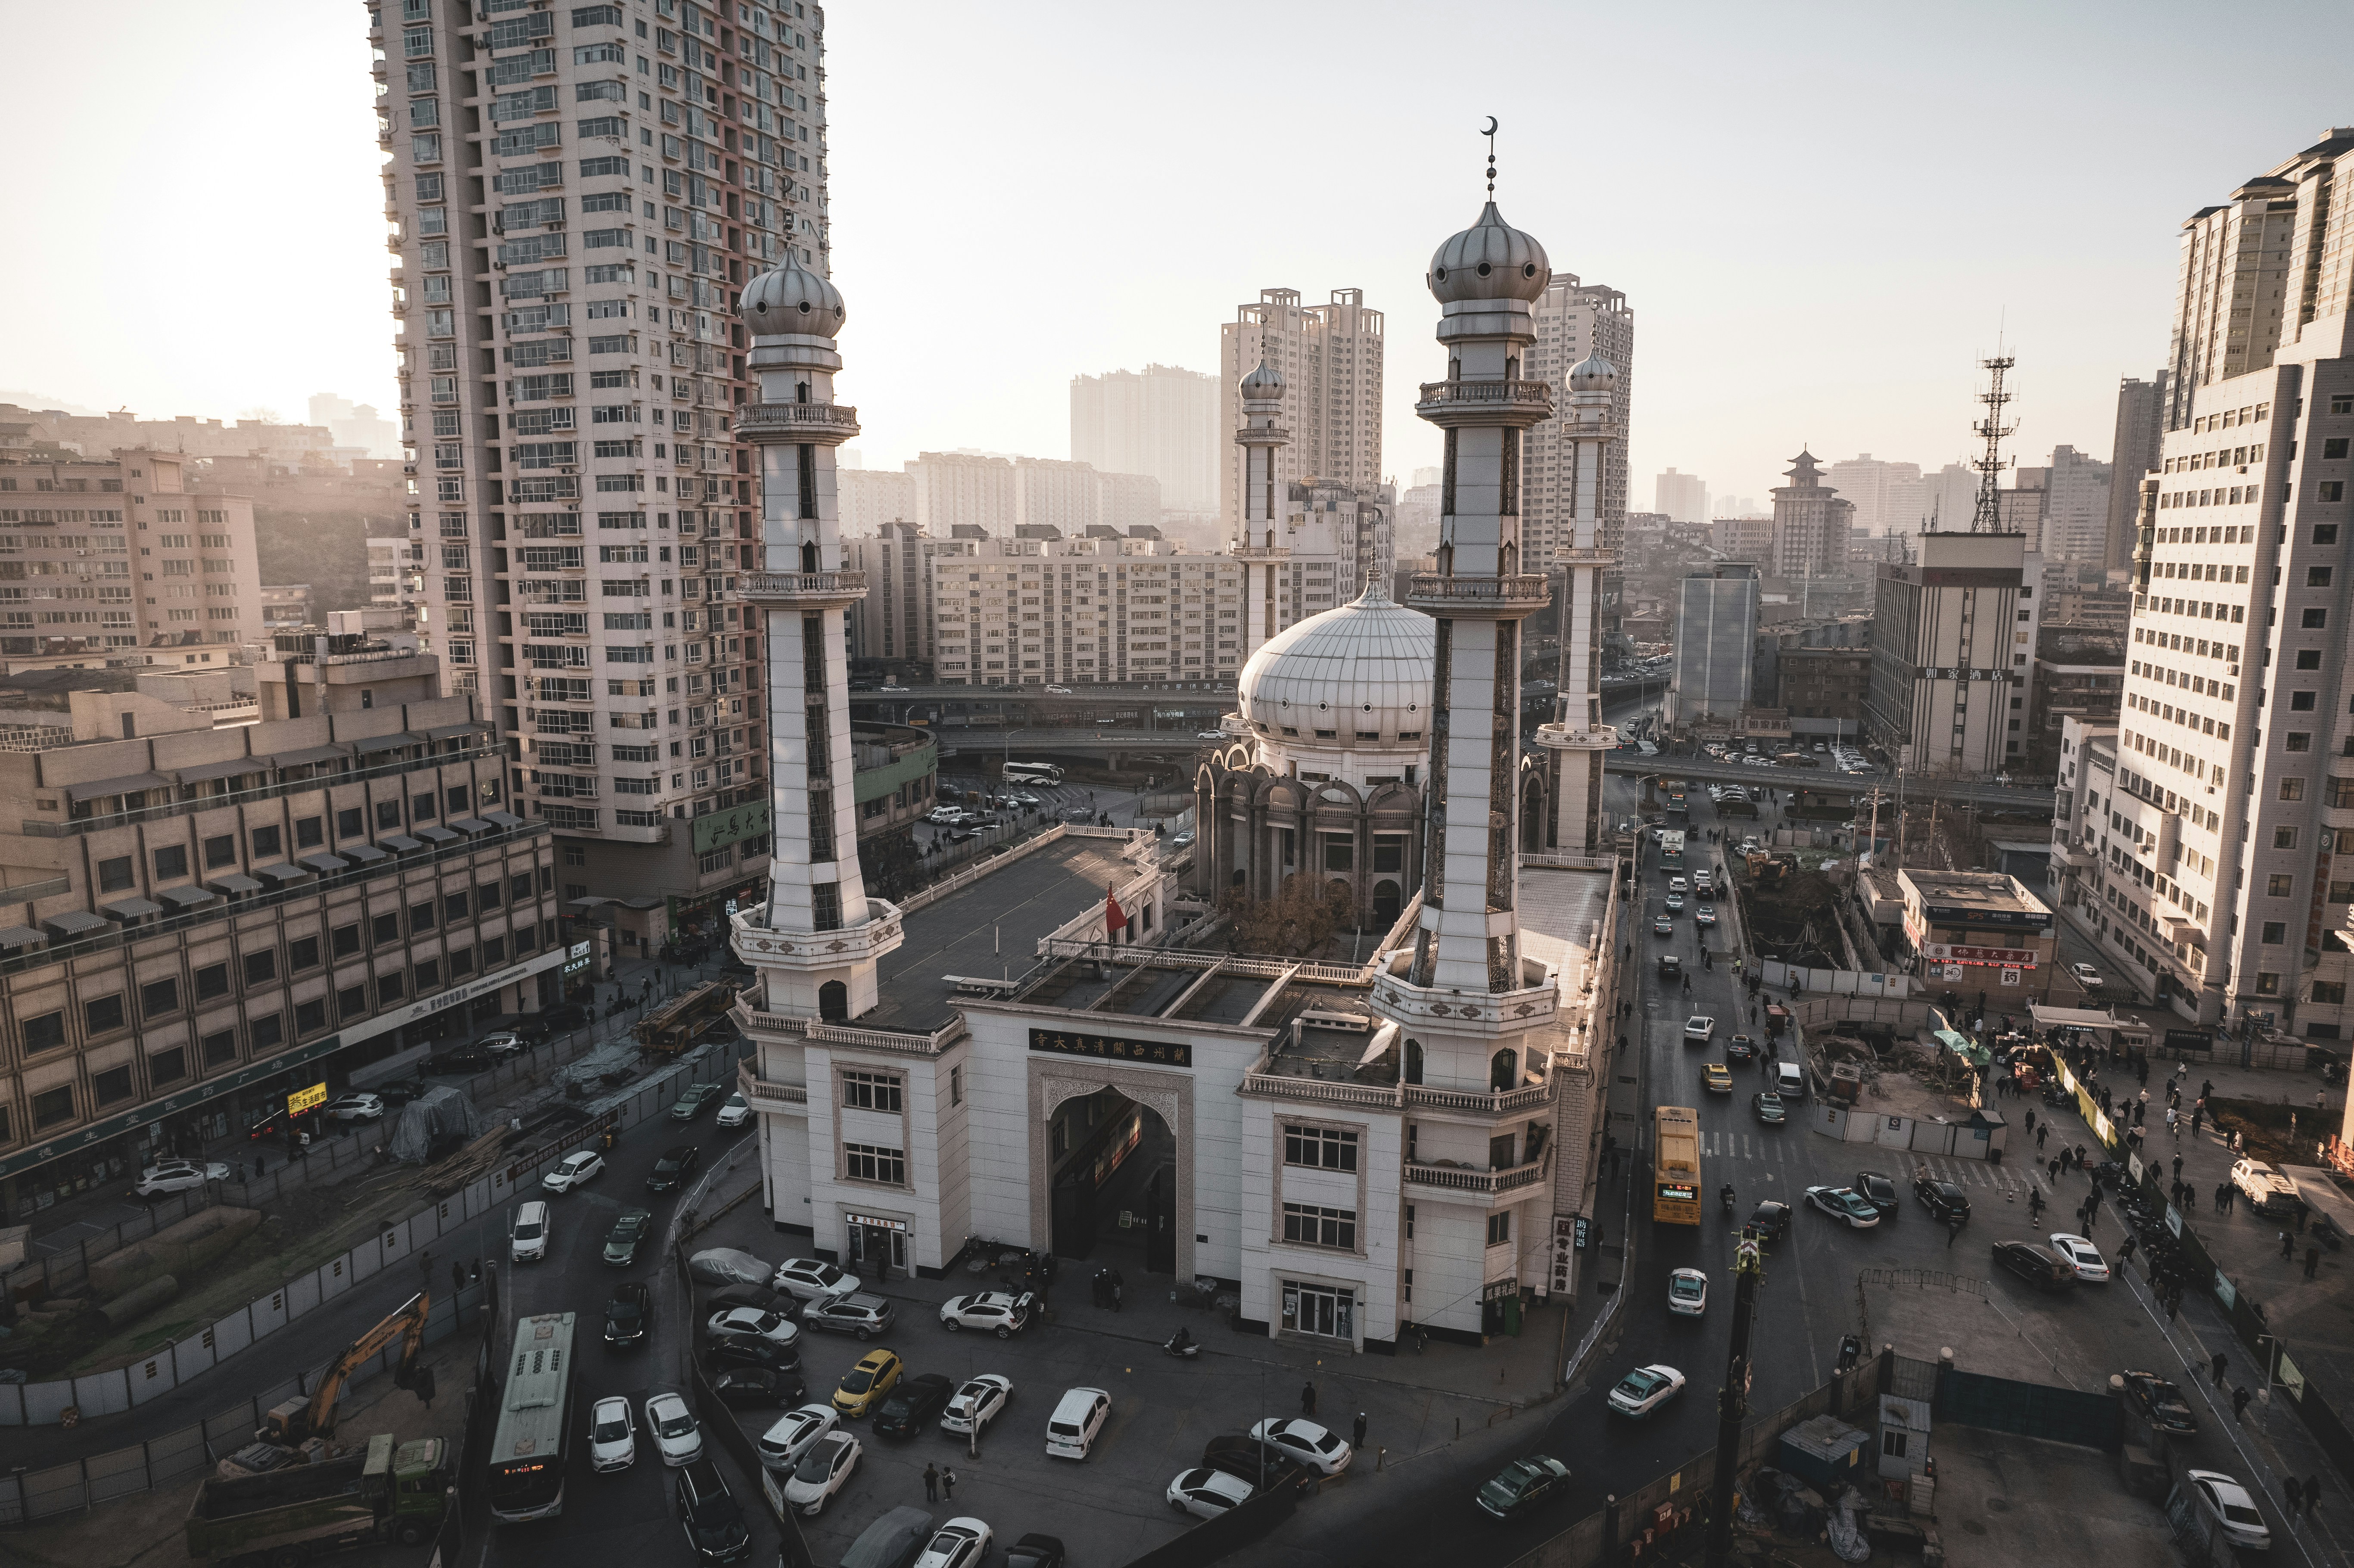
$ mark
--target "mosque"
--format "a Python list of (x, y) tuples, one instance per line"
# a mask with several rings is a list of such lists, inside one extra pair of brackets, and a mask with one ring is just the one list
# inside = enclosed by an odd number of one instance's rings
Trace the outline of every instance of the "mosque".
[[(1569, 548), (1544, 563), (1522, 558), (1517, 499), (1524, 433), (1552, 420), (1585, 461), (1615, 435), (1602, 422), (1614, 371), (1591, 359), (1572, 375), (1566, 409), (1521, 367), (1550, 270), (1543, 247), (1488, 205), (1430, 263), (1448, 379), (1425, 386), (1418, 413), (1445, 433), (1441, 550), (1401, 605), (1377, 570), (1353, 601), (1268, 636), (1284, 546), (1274, 483), (1284, 384), (1266, 365), (1243, 379), (1244, 514), (1232, 550), (1245, 563), (1247, 661), (1222, 739), (1196, 772), (1197, 842), (1183, 850), (1138, 831), (1059, 827), (997, 860), (984, 875), (896, 904), (864, 894), (856, 862), (843, 615), (866, 587), (844, 564), (832, 483), (835, 448), (858, 433), (856, 410), (833, 399), (847, 307), (832, 283), (790, 261), (749, 284), (742, 303), (762, 393), (738, 427), (762, 450), (765, 571), (745, 577), (741, 598), (765, 622), (776, 834), (769, 899), (733, 916), (735, 948), (757, 972), (736, 1013), (758, 1050), (741, 1082), (758, 1120), (765, 1212), (793, 1244), (876, 1279), (945, 1272), (982, 1242), (1053, 1250), (1071, 1266), (1214, 1282), (1244, 1330), (1382, 1354), (1413, 1329), (1471, 1342), (1518, 1330), (1527, 1303), (1574, 1295), (1585, 1280), (1619, 966), (1608, 932), (1620, 888), (1599, 815), (1601, 758), (1616, 740), (1601, 721), (1595, 657), (1599, 499), (1585, 487)], [(1301, 874), (1346, 900), (1362, 957), (1232, 951), (1224, 903), (1276, 897)], [(1549, 603), (1558, 568), (1566, 628), (1555, 717), (1522, 747), (1521, 624)]]

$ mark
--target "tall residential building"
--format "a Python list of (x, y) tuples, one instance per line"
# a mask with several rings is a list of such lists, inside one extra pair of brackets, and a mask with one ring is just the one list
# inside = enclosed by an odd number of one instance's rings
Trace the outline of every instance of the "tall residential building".
[(1680, 581), (1674, 641), (1677, 655), (1667, 704), (1667, 722), (1681, 727), (1702, 722), (1733, 724), (1752, 699), (1760, 598), (1759, 568), (1746, 563), (1726, 563), (1703, 573), (1691, 573)]
[(189, 460), (178, 451), (124, 449), (104, 461), (0, 461), (0, 669), (10, 674), (38, 669), (138, 665), (190, 669), (245, 662), (241, 647), (262, 633), (261, 587), (250, 498), (188, 489)]
[(1239, 640), (1241, 567), (1231, 556), (1181, 552), (1156, 539), (1118, 537), (1099, 525), (1089, 537), (1062, 539), (1042, 529), (1036, 537), (937, 541), (924, 559), (931, 588), (933, 679), (937, 684), (1064, 684), (1179, 682), (1232, 676), (1246, 655)]
[(1711, 499), (1705, 480), (1702, 476), (1681, 473), (1671, 467), (1655, 477), (1653, 511), (1681, 523), (1707, 523), (1711, 517)]
[(1872, 669), (1864, 715), (1866, 736), (1904, 772), (1936, 777), (1988, 779), (2013, 765), (2023, 746), (2035, 626), (2028, 541), (2022, 535), (1939, 531), (1920, 535), (1917, 561), (1879, 567), (1872, 634)]
[(1966, 463), (1948, 463), (1935, 471), (1923, 473), (1918, 528), (1924, 531), (1967, 531), (1974, 516), (1980, 479), (1975, 469)]
[(887, 524), (897, 523), (916, 524), (917, 514), (917, 478), (911, 467), (898, 471), (837, 468), (840, 515), (845, 538), (864, 538), (877, 536)]
[(1923, 486), (1919, 464), (1874, 460), (1869, 452), (1829, 465), (1827, 482), (1853, 506), (1852, 533), (1859, 537), (1878, 537), (1889, 534), (1910, 535), (1921, 529)]
[(2167, 420), (2156, 474), (2142, 480), (2115, 786), (2090, 842), (2101, 939), (2149, 974), (2158, 991), (2202, 1023), (2272, 1027), (2311, 1039), (2342, 1040), (2354, 1022), (2344, 1001), (2353, 962), (2342, 937), (2354, 893), (2331, 854), (2348, 835), (2354, 789), (2326, 760), (2354, 754), (2354, 724), (2345, 704), (2354, 611), (2346, 552), (2348, 467), (2354, 429), (2354, 217), (2334, 195), (2338, 179), (2354, 179), (2354, 129), (2338, 128), (2184, 223)]
[(2120, 386), (2112, 455), (2106, 535), (2103, 565), (2113, 571), (2128, 567), (2133, 552), (2135, 525), (2143, 475), (2157, 471), (2165, 421), (2167, 371), (2160, 369), (2148, 383), (2127, 376)]
[[(1382, 478), (1382, 398), (1384, 367), (1384, 313), (1363, 306), (1362, 290), (1335, 290), (1328, 305), (1304, 306), (1298, 290), (1267, 289), (1257, 302), (1238, 306), (1235, 320), (1222, 325), (1219, 429), (1222, 440), (1244, 422), (1237, 387), (1251, 369), (1264, 362), (1285, 377), (1289, 440), (1280, 450), (1278, 486), (1312, 480), (1373, 491)], [(1239, 448), (1221, 451), (1219, 509), (1230, 533), (1242, 518)]]
[(2070, 563), (2101, 564), (2107, 556), (2113, 466), (2063, 445), (2053, 449), (2044, 476), (2042, 555), (2049, 559)]
[(1752, 563), (1763, 567), (1771, 564), (1775, 538), (1774, 521), (1770, 515), (1720, 516), (1709, 524), (1710, 545), (1732, 561)]
[(1774, 543), (1769, 575), (1792, 579), (1845, 574), (1853, 507), (1823, 482), (1818, 460), (1802, 450), (1787, 472), (1791, 483), (1774, 489)]
[(867, 596), (849, 608), (848, 625), (853, 660), (880, 662), (903, 673), (911, 665), (929, 664), (933, 657), (934, 614), (931, 556), (970, 548), (964, 541), (931, 539), (909, 522), (885, 522), (866, 537), (853, 537), (844, 527), (843, 546), (848, 568), (866, 574)]
[(369, 607), (392, 612), (393, 623), (404, 631), (418, 631), (422, 594), (423, 544), (409, 535), (367, 536)]
[(1152, 363), (1140, 372), (1119, 371), (1073, 376), (1070, 387), (1070, 457), (1108, 473), (1151, 476), (1159, 482), (1161, 504), (1183, 513), (1210, 513), (1219, 505), (1218, 473), (1225, 436), (1219, 424), (1221, 410), (1217, 379), (1209, 375)]
[[(1599, 532), (1596, 548), (1622, 554), (1628, 499), (1627, 455), (1632, 401), (1634, 316), (1622, 292), (1606, 286), (1583, 284), (1575, 276), (1558, 272), (1532, 305), (1532, 326), (1539, 336), (1522, 367), (1523, 376), (1545, 381), (1560, 407), (1564, 406), (1569, 371), (1590, 355), (1606, 362), (1617, 372), (1599, 435), (1590, 435), (1582, 447), (1565, 419), (1544, 420), (1530, 430), (1522, 519), (1524, 558), (1533, 568), (1552, 562), (1553, 551), (1569, 547), (1580, 485), (1594, 488)], [(1613, 608), (1620, 596), (1621, 568), (1614, 563), (1599, 590)], [(1580, 450), (1600, 464), (1596, 473), (1583, 474), (1574, 458)]]
[(762, 639), (728, 599), (735, 575), (757, 567), (756, 477), (736, 424), (750, 394), (737, 293), (752, 272), (789, 253), (822, 273), (829, 268), (822, 11), (797, 4), (711, 6), (681, 0), (647, 16), (632, 5), (370, 7), (393, 248), (404, 439), (417, 455), (409, 532), (427, 547), (424, 632), (460, 693), (477, 693), (509, 742), (517, 808), (554, 828), (567, 896), (608, 898), (624, 947), (658, 942), (678, 928), (712, 929), (725, 903), (756, 895), (769, 859), (763, 812), (769, 747), (758, 707)]
[(957, 526), (980, 527), (991, 536), (1011, 536), (1019, 518), (1013, 459), (975, 452), (924, 452), (905, 466), (914, 481), (916, 504), (912, 521), (931, 536), (947, 538)]

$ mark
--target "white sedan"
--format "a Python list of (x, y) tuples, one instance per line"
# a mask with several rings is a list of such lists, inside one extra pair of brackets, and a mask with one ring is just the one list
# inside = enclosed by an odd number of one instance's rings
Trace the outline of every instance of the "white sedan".
[(545, 1191), (560, 1193), (570, 1191), (599, 1174), (605, 1168), (600, 1153), (591, 1150), (580, 1150), (567, 1156), (557, 1166), (544, 1176), (542, 1184)]
[(688, 1466), (702, 1457), (704, 1446), (697, 1422), (681, 1396), (674, 1393), (662, 1393), (646, 1399), (644, 1409), (646, 1425), (652, 1435), (664, 1465), (674, 1467)]
[(1613, 1413), (1630, 1417), (1646, 1416), (1684, 1389), (1686, 1377), (1679, 1370), (1660, 1363), (1631, 1370), (1611, 1391), (1606, 1401)]
[(1006, 1339), (1028, 1326), (1031, 1298), (1027, 1294), (1019, 1298), (1002, 1292), (983, 1292), (955, 1298), (943, 1304), (939, 1313), (940, 1322), (952, 1332), (968, 1327), (995, 1333), (1001, 1339)]
[(1251, 1498), (1255, 1490), (1250, 1484), (1223, 1471), (1211, 1468), (1196, 1468), (1181, 1473), (1171, 1483), (1165, 1495), (1172, 1507), (1203, 1519), (1214, 1519)]
[(863, 1449), (858, 1438), (848, 1432), (838, 1430), (826, 1434), (803, 1455), (784, 1488), (785, 1503), (805, 1516), (816, 1516), (847, 1481), (858, 1465)]
[(622, 1469), (632, 1465), (636, 1457), (634, 1419), (628, 1401), (620, 1396), (598, 1400), (592, 1408), (589, 1425), (589, 1456), (593, 1470), (601, 1472)]
[(2079, 1283), (2107, 1283), (2111, 1277), (2111, 1269), (2097, 1248), (2085, 1236), (2058, 1232), (2049, 1237), (2051, 1245), (2062, 1260), (2071, 1265)]
[(806, 1302), (849, 1297), (861, 1288), (860, 1279), (821, 1259), (791, 1258), (778, 1266), (773, 1274), (772, 1289), (788, 1292)]
[(716, 1126), (723, 1128), (737, 1128), (748, 1123), (751, 1116), (748, 1098), (739, 1091), (728, 1097), (716, 1115)]
[(2211, 1470), (2192, 1469), (2184, 1471), (2182, 1485), (2200, 1511), (2211, 1520), (2232, 1545), (2253, 1551), (2268, 1551), (2270, 1544), (2269, 1530), (2251, 1494), (2228, 1474)]
[(1698, 1316), (1705, 1313), (1709, 1280), (1703, 1271), (1695, 1268), (1681, 1267), (1670, 1273), (1668, 1300), (1670, 1314)]
[(1694, 1015), (1689, 1017), (1683, 1032), (1683, 1037), (1687, 1043), (1706, 1043), (1712, 1039), (1716, 1026), (1714, 1019), (1707, 1015)]
[(199, 1189), (208, 1181), (227, 1181), (230, 1175), (229, 1166), (219, 1162), (211, 1162), (201, 1165), (184, 1160), (168, 1160), (144, 1171), (133, 1190), (133, 1196), (146, 1198)]
[(978, 1568), (985, 1561), (993, 1535), (990, 1526), (977, 1517), (963, 1516), (952, 1519), (938, 1530), (915, 1561), (913, 1568)]
[(328, 1103), (323, 1108), (323, 1113), (328, 1118), (340, 1121), (377, 1120), (385, 1114), (386, 1107), (381, 1097), (372, 1093), (355, 1092), (339, 1097)]
[(950, 1399), (938, 1424), (943, 1431), (962, 1434), (984, 1433), (989, 1423), (1003, 1411), (1013, 1391), (1012, 1382), (1002, 1374), (980, 1374), (966, 1381)]
[(1347, 1468), (1354, 1453), (1351, 1445), (1315, 1423), (1297, 1418), (1272, 1418), (1262, 1420), (1249, 1430), (1252, 1436), (1269, 1445), (1299, 1463), (1325, 1476), (1338, 1475)]
[(707, 1320), (706, 1330), (714, 1340), (738, 1339), (758, 1339), (780, 1347), (790, 1347), (798, 1341), (800, 1331), (796, 1325), (782, 1314), (764, 1311), (753, 1307), (736, 1307), (716, 1313)]
[(758, 1439), (758, 1450), (764, 1467), (789, 1474), (817, 1442), (840, 1425), (841, 1414), (828, 1404), (811, 1403), (785, 1414)]

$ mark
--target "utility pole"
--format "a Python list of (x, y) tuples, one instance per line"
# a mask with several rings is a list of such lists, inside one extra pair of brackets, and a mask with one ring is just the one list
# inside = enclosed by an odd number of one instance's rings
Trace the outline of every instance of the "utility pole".
[(1751, 1379), (1750, 1342), (1757, 1290), (1763, 1280), (1762, 1253), (1753, 1229), (1744, 1225), (1735, 1249), (1735, 1289), (1730, 1352), (1719, 1403), (1720, 1422), (1704, 1560), (1708, 1568), (1724, 1568), (1730, 1555), (1741, 1435)]

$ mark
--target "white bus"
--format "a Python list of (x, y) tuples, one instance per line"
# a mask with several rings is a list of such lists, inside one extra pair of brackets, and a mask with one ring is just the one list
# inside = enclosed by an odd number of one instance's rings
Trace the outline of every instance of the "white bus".
[(521, 1522), (561, 1514), (573, 1429), (572, 1417), (576, 1388), (573, 1350), (575, 1315), (550, 1313), (520, 1319), (515, 1326), (514, 1349), (489, 1460), (488, 1487), (491, 1516), (500, 1522)]
[(1065, 778), (1064, 768), (1052, 764), (1031, 762), (1007, 762), (1002, 768), (1001, 778), (1004, 783), (1031, 783), (1059, 785)]

